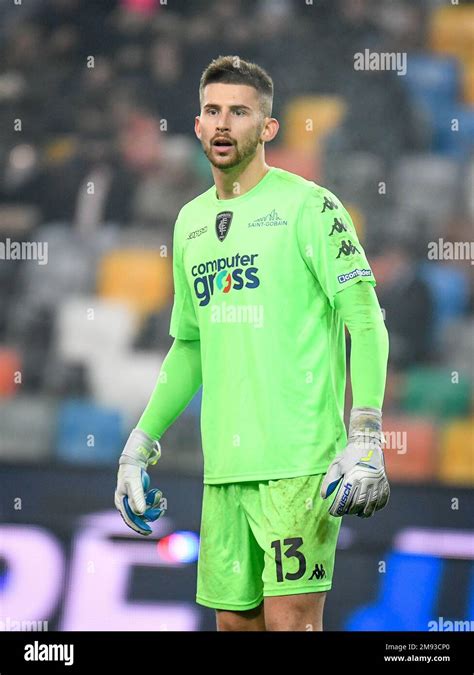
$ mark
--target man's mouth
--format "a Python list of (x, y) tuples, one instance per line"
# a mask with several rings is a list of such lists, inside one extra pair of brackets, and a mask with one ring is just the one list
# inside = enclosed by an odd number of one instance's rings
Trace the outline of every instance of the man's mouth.
[(215, 147), (228, 148), (233, 146), (233, 142), (229, 139), (221, 138), (222, 139), (217, 139), (212, 142)]

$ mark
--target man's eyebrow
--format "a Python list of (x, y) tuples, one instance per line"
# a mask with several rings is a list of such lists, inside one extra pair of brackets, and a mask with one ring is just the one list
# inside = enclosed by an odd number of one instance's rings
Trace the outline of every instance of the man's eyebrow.
[[(241, 109), (252, 110), (250, 107), (243, 104), (235, 104), (237, 105), (233, 105), (229, 106), (231, 110), (236, 109)], [(220, 108), (222, 107), (218, 104), (208, 103), (203, 106), (203, 109), (214, 108)]]

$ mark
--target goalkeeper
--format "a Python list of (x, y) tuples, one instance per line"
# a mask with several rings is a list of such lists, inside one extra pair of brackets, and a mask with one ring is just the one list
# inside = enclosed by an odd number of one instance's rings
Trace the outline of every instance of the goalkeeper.
[[(169, 332), (174, 340), (146, 409), (131, 434), (120, 459), (115, 503), (126, 523), (142, 535), (151, 534), (150, 522), (161, 516), (158, 491), (149, 491), (147, 467), (156, 463), (161, 451), (159, 440), (203, 384), (201, 430), (204, 459), (204, 482), (196, 601), (216, 610), (217, 630), (321, 630), (325, 595), (332, 586), (336, 546), (343, 515), (371, 518), (390, 498), (382, 447), (382, 410), (388, 353), (388, 336), (374, 288), (375, 279), (347, 209), (332, 192), (295, 174), (266, 164), (263, 146), (277, 135), (278, 121), (270, 115), (274, 83), (261, 67), (229, 55), (213, 61), (203, 73), (200, 85), (201, 109), (194, 128), (212, 168), (214, 185), (182, 208), (175, 224), (173, 246), (174, 303)], [(348, 435), (344, 423), (344, 399), (346, 380), (345, 325), (351, 336), (350, 372), (353, 398)], [(263, 320), (253, 326), (249, 308), (260, 307)], [(223, 320), (224, 307), (233, 312)]]

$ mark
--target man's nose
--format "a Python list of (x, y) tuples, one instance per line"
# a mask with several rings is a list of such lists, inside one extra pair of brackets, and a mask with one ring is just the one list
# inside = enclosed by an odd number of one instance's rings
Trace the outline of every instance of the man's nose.
[(229, 120), (227, 114), (228, 113), (221, 113), (217, 121), (216, 128), (217, 131), (222, 131), (230, 129), (229, 124)]

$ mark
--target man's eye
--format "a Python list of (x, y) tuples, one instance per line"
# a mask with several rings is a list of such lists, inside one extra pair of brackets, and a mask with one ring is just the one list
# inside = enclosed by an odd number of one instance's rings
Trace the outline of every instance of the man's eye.
[(244, 110), (237, 110), (234, 112), (238, 115), (244, 115), (246, 114)]

